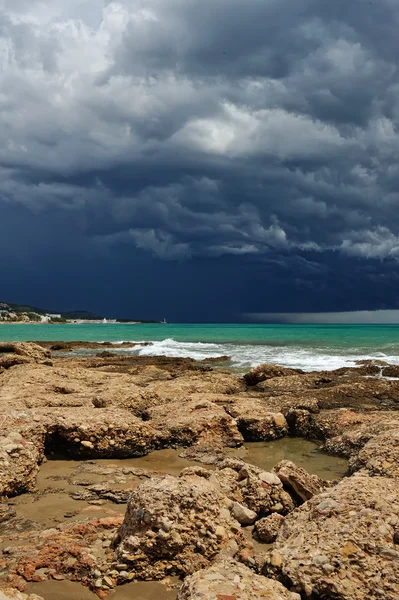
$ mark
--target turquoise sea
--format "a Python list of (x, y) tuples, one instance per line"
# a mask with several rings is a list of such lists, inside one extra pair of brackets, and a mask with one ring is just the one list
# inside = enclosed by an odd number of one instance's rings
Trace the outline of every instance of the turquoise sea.
[(152, 341), (152, 346), (138, 347), (131, 350), (131, 354), (191, 357), (198, 359), (223, 355), (231, 357), (230, 365), (237, 369), (245, 369), (263, 362), (268, 362), (307, 370), (328, 369), (354, 365), (356, 361), (366, 359), (378, 359), (399, 365), (399, 325), (299, 325), (227, 324), (164, 324), (128, 325), (124, 324), (28, 325), (0, 325), (0, 341), (54, 340), (109, 341), (115, 342), (128, 341)]

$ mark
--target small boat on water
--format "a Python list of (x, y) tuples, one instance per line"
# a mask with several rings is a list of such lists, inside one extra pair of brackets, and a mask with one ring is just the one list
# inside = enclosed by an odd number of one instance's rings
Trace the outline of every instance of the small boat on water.
[(164, 318), (163, 321), (159, 322), (162, 324), (168, 324), (168, 321), (167, 323), (166, 318)]

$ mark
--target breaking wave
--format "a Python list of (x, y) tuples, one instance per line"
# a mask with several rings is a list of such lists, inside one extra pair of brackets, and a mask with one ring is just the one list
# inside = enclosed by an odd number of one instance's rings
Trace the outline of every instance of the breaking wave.
[[(263, 363), (271, 363), (293, 368), (298, 368), (305, 371), (324, 370), (331, 370), (346, 366), (356, 366), (356, 362), (360, 360), (383, 360), (392, 364), (399, 364), (399, 358), (397, 354), (389, 355), (379, 351), (367, 352), (363, 349), (352, 348), (349, 352), (339, 348), (291, 346), (275, 346), (259, 344), (186, 342), (176, 341), (170, 337), (161, 341), (153, 341), (151, 345), (145, 346), (139, 346), (129, 351), (132, 354), (142, 356), (163, 356), (192, 358), (198, 360), (204, 360), (221, 356), (230, 356), (229, 367), (239, 370), (245, 370)], [(120, 350), (126, 353), (126, 349)]]

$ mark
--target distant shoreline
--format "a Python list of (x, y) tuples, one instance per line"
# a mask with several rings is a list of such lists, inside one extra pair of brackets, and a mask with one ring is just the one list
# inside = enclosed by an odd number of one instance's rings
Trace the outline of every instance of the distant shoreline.
[[(105, 323), (102, 321), (88, 321), (78, 320), (80, 321), (68, 322), (52, 322), (54, 323), (31, 321), (0, 321), (0, 325), (36, 325), (40, 326), (47, 325), (54, 325), (58, 326), (69, 325), (92, 325), (96, 324), (107, 325), (132, 325), (147, 324), (143, 322), (132, 321), (124, 322), (110, 322)], [(154, 322), (150, 324), (158, 324), (160, 323)]]

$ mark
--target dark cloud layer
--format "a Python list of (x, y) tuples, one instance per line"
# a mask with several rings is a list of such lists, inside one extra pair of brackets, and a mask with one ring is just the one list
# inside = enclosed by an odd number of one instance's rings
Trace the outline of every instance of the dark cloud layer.
[(0, 203), (1, 297), (71, 308), (81, 305), (101, 311), (152, 318), (167, 315), (174, 320), (236, 320), (241, 313), (344, 311), (397, 308), (399, 237), (399, 104), (398, 47), (399, 6), (396, 0), (318, 2), (311, 0), (122, 0), (100, 3), (90, 0), (3, 0), (4, 9), (0, 18)]

